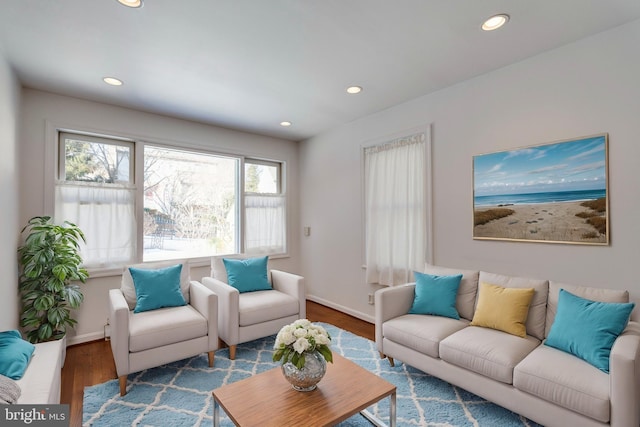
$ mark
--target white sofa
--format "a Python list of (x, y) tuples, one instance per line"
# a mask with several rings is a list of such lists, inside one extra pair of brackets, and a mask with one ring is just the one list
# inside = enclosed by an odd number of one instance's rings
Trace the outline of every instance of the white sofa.
[(21, 394), (16, 404), (60, 404), (61, 382), (61, 372), (66, 354), (66, 339), (35, 344), (35, 350), (25, 373), (21, 379), (16, 381), (21, 390)]
[[(430, 315), (408, 314), (414, 299), (415, 283), (382, 289), (375, 293), (375, 323), (376, 345), (382, 357), (388, 357), (392, 365), (396, 359), (511, 410), (547, 427), (589, 426), (638, 427), (640, 423), (640, 324), (636, 322), (636, 308), (625, 330), (614, 343), (610, 357), (610, 370), (608, 374), (577, 357), (543, 344), (553, 324), (561, 288), (587, 299), (604, 302), (629, 302), (628, 292), (583, 287), (542, 280), (530, 279), (476, 271), (454, 269), (427, 265), (424, 273), (435, 275), (463, 274), (456, 298), (456, 307), (461, 320)], [(530, 306), (526, 323), (526, 337), (522, 338), (492, 329), (469, 325), (474, 315), (479, 283), (487, 283), (509, 288), (534, 288), (535, 292)]]

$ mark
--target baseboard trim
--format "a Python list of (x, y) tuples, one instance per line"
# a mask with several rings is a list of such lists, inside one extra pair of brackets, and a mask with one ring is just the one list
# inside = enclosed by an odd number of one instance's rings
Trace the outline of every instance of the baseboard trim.
[(67, 334), (67, 346), (75, 345), (76, 344), (80, 344), (93, 341), (101, 340), (105, 338), (105, 335), (103, 331), (95, 332), (74, 336), (72, 337)]
[[(312, 295), (307, 295), (306, 298), (311, 301), (318, 303), (347, 314), (369, 323), (375, 323), (375, 317), (352, 309), (322, 298)], [(105, 339), (105, 331), (98, 331), (96, 332), (89, 333), (73, 336), (67, 335), (67, 346), (75, 345), (93, 341)]]
[(326, 306), (350, 315), (366, 322), (374, 324), (375, 322), (375, 317), (349, 308), (322, 298), (312, 295), (306, 295), (306, 299)]

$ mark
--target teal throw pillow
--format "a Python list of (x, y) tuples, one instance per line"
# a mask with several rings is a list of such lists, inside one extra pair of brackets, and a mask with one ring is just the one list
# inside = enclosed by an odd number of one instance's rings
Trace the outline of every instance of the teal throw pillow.
[(231, 259), (223, 258), (223, 262), (227, 273), (228, 280), (228, 284), (237, 289), (240, 293), (264, 290), (271, 290), (272, 288), (268, 280), (267, 271), (268, 256), (265, 257), (241, 259)]
[(582, 359), (605, 372), (609, 373), (609, 359), (612, 346), (627, 324), (635, 303), (607, 303), (588, 300), (572, 294), (561, 288), (559, 295), (557, 311), (548, 336), (545, 342), (546, 345), (574, 355)]
[(408, 314), (424, 314), (440, 316), (456, 319), (461, 319), (456, 308), (456, 299), (459, 286), (462, 278), (462, 274), (449, 276), (440, 276), (414, 272), (416, 281), (414, 301)]
[(184, 306), (186, 302), (180, 288), (180, 277), (182, 269), (182, 264), (177, 265), (160, 269), (142, 269), (130, 267), (129, 270), (132, 277), (136, 293), (136, 305), (134, 309), (134, 313), (138, 313), (166, 307)]
[(22, 378), (29, 363), (30, 359), (34, 352), (35, 346), (27, 341), (23, 340), (19, 331), (15, 330), (0, 332), (0, 374), (12, 379), (13, 380), (18, 380)]

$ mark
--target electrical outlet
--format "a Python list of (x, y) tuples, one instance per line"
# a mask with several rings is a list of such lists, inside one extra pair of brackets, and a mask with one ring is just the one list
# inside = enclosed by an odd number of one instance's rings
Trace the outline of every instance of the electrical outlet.
[(368, 304), (373, 305), (374, 305), (375, 300), (374, 299), (374, 294), (368, 294)]

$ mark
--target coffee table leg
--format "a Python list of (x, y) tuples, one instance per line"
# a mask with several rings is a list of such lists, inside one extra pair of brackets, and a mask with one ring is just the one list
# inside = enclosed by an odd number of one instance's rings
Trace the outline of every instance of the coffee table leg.
[(219, 410), (220, 412), (218, 401), (217, 401), (214, 396), (213, 400), (214, 400), (213, 420), (213, 426), (215, 427), (219, 427), (220, 423), (220, 415)]
[[(390, 400), (390, 420), (389, 427), (396, 427), (396, 393), (395, 391), (389, 396)], [(371, 423), (377, 427), (387, 427), (387, 425), (369, 411), (364, 409), (361, 413), (364, 417), (368, 419)]]
[(390, 396), (390, 427), (396, 427), (396, 392), (394, 391)]

